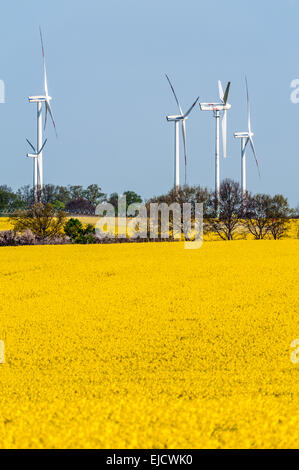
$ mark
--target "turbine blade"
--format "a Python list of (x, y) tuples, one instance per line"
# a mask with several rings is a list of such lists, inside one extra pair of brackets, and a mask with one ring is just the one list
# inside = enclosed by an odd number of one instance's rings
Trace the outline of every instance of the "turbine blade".
[(56, 135), (57, 139), (58, 138), (58, 134), (57, 132), (56, 125), (53, 115), (50, 103), (49, 101), (44, 102), (46, 103), (46, 117), (47, 115), (47, 110), (49, 114), (51, 118), (51, 119)]
[(255, 148), (253, 140), (251, 136), (249, 136), (248, 139), (250, 142), (250, 143), (252, 150), (254, 156), (258, 171), (259, 175), (260, 176), (261, 176), (260, 174), (260, 170), (258, 160), (256, 154)]
[(199, 99), (199, 97), (197, 97), (197, 98), (190, 108), (189, 109), (185, 114), (184, 117), (184, 119), (188, 116), (193, 109), (197, 103)]
[(246, 148), (248, 143), (249, 143), (250, 139), (249, 138), (249, 136), (246, 140), (244, 147), (244, 152)]
[(227, 102), (230, 88), (231, 82), (228, 82), (225, 93), (224, 94), (223, 101), (225, 105)]
[(177, 97), (173, 86), (167, 74), (165, 74), (172, 91), (177, 104), (180, 112), (181, 114), (182, 116), (183, 114), (183, 112)]
[(223, 103), (224, 95), (222, 84), (220, 80), (218, 80), (218, 84), (219, 94), (220, 99)]
[(27, 142), (30, 146), (34, 152), (35, 154), (36, 152), (36, 150), (32, 143), (27, 139), (26, 140)]
[(222, 124), (222, 135), (223, 151), (223, 155), (225, 159), (227, 156), (227, 112), (225, 109), (223, 113)]
[(246, 87), (247, 104), (248, 112), (248, 133), (250, 134), (252, 133), (251, 128), (251, 113), (250, 104), (249, 95), (248, 86), (247, 77), (245, 77)]
[(42, 53), (43, 57), (43, 59), (45, 55), (44, 50), (43, 40), (41, 26), (39, 26), (40, 37), (41, 41)]
[(46, 138), (41, 148), (38, 153), (38, 155), (40, 155), (44, 148), (47, 142), (47, 140)]
[(182, 131), (183, 141), (184, 149), (185, 167), (185, 184), (186, 186), (187, 174), (187, 157), (186, 140), (186, 125), (185, 120), (182, 120)]
[(39, 28), (40, 34), (41, 43), (42, 51), (43, 62), (44, 76), (44, 88), (45, 96), (47, 97), (49, 96), (48, 89), (47, 77), (46, 64), (44, 46), (42, 34), (41, 27)]

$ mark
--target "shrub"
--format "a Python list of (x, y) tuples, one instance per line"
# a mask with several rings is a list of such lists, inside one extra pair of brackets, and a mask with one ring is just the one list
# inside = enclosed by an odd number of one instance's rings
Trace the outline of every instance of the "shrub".
[(70, 237), (70, 238), (74, 243), (85, 244), (95, 243), (96, 241), (95, 233), (95, 229), (92, 224), (83, 225), (80, 220), (75, 218), (70, 218), (64, 227), (64, 231), (66, 235)]
[(28, 229), (23, 232), (19, 234), (13, 231), (14, 230), (0, 232), (0, 246), (14, 246), (37, 245), (57, 245), (66, 244), (70, 243), (70, 238), (66, 236), (60, 236), (48, 238), (40, 239), (35, 234)]
[(10, 218), (10, 222), (12, 223), (14, 232), (18, 232), (22, 233), (28, 229), (40, 240), (49, 240), (63, 235), (63, 228), (65, 223), (66, 217), (65, 213), (56, 209), (49, 203), (45, 205), (41, 203), (36, 203), (27, 210), (18, 212)]

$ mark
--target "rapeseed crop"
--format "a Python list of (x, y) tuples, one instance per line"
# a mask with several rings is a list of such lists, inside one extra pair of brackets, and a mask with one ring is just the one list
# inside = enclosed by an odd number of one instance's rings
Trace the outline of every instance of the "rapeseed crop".
[(299, 336), (299, 314), (298, 299), (299, 265), (298, 240), (268, 241), (205, 242), (200, 250), (183, 250), (184, 243), (157, 243), (83, 246), (37, 246), (1, 248), (0, 293), (0, 339), (5, 342), (5, 363), (0, 365), (0, 448), (165, 448), (298, 447), (299, 414), (297, 401), (299, 390), (299, 366), (290, 361), (290, 343)]

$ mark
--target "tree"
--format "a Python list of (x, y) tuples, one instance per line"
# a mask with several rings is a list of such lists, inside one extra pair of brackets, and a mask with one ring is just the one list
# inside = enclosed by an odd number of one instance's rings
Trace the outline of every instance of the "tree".
[(97, 206), (99, 203), (103, 202), (106, 198), (106, 194), (103, 193), (100, 187), (96, 184), (92, 184), (88, 186), (84, 192), (84, 196), (93, 206)]
[(17, 193), (17, 196), (22, 203), (22, 206), (25, 208), (29, 208), (33, 203), (34, 205), (34, 195), (33, 188), (29, 185), (25, 185), (18, 189), (16, 195)]
[(271, 234), (275, 240), (283, 238), (285, 236), (289, 226), (290, 220), (289, 221), (290, 213), (290, 209), (287, 198), (282, 195), (278, 194), (272, 198), (270, 206), (268, 210), (268, 230)]
[(7, 212), (17, 209), (15, 208), (19, 208), (22, 206), (22, 202), (18, 197), (13, 191), (11, 188), (6, 185), (2, 185), (1, 187), (0, 185), (0, 211), (7, 211)]
[(22, 232), (29, 229), (39, 240), (52, 239), (63, 234), (63, 228), (66, 220), (66, 216), (64, 212), (58, 211), (49, 203), (45, 205), (41, 203), (36, 203), (27, 210), (17, 212), (14, 216), (10, 218), (11, 224), (12, 222), (14, 232)]
[(93, 215), (95, 214), (95, 207), (87, 200), (83, 198), (78, 198), (80, 199), (75, 199), (66, 204), (66, 211), (78, 214)]
[(126, 197), (126, 210), (132, 204), (137, 203), (135, 204), (140, 204), (144, 201), (142, 201), (142, 197), (135, 192), (133, 191), (126, 191), (122, 194)]
[(52, 204), (55, 209), (58, 210), (64, 210), (65, 208), (65, 203), (58, 200), (55, 200), (53, 204)]
[(43, 204), (51, 203), (52, 205), (57, 199), (57, 186), (56, 186), (52, 184), (47, 184), (43, 186), (41, 197)]
[(264, 239), (269, 233), (269, 212), (272, 202), (271, 196), (264, 194), (256, 194), (255, 196), (247, 195), (245, 201), (245, 205), (244, 224), (248, 231), (253, 235), (255, 239)]
[(294, 210), (294, 216), (295, 218), (299, 218), (299, 203)]
[(181, 207), (185, 203), (190, 203), (192, 207), (192, 216), (194, 216), (195, 207), (195, 203), (203, 203), (204, 209), (204, 216), (207, 215), (206, 211), (206, 207), (208, 202), (211, 197), (211, 194), (209, 190), (200, 186), (190, 186), (186, 185), (178, 189), (172, 188), (167, 194), (152, 198), (147, 201), (147, 208), (150, 203), (165, 203), (169, 205), (173, 203), (179, 203)]
[(111, 193), (107, 201), (110, 205), (111, 203), (113, 207), (114, 205), (115, 210), (115, 214), (117, 217), (118, 211), (118, 193), (114, 192), (115, 193)]
[(56, 200), (61, 202), (66, 205), (67, 203), (71, 201), (71, 196), (70, 192), (68, 188), (64, 186), (56, 186)]
[(80, 185), (69, 185), (68, 187), (70, 198), (70, 200), (79, 199), (84, 199), (85, 197), (85, 192), (84, 188)]
[(215, 216), (215, 209), (217, 201), (217, 197), (214, 192), (207, 204), (208, 221), (208, 230), (215, 232), (222, 240), (232, 240), (240, 227), (240, 220), (243, 214), (243, 195), (239, 183), (229, 179), (225, 179), (221, 184), (220, 188), (219, 209), (220, 214), (218, 219)]
[[(150, 214), (151, 204), (157, 204), (155, 209), (152, 205), (153, 212), (159, 211), (158, 212), (155, 220), (151, 219), (150, 223), (153, 231), (157, 233), (159, 237), (166, 232), (162, 230), (163, 218), (161, 210), (165, 210), (167, 205), (169, 212), (169, 234), (171, 239), (178, 238), (184, 233), (185, 239), (189, 239), (189, 235), (192, 230), (189, 222), (195, 222), (195, 213), (196, 203), (198, 204), (202, 203), (205, 212), (207, 202), (210, 196), (209, 190), (200, 186), (190, 186), (186, 185), (178, 189), (173, 188), (166, 194), (154, 197), (146, 202), (147, 213)], [(184, 219), (184, 204), (190, 204), (191, 210), (190, 217)]]

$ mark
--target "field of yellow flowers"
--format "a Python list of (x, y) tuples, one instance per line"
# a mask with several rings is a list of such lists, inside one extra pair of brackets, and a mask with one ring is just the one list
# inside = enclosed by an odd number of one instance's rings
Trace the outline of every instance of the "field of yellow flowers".
[[(298, 239), (299, 237), (299, 219), (293, 219), (289, 225), (287, 233), (287, 238), (291, 238)], [(89, 224), (96, 225), (96, 222), (99, 220), (98, 217), (88, 216), (79, 216), (78, 219), (85, 225)], [(8, 218), (2, 217), (0, 220), (0, 231), (8, 230), (12, 230), (13, 228), (12, 224)], [(216, 234), (210, 233), (204, 233), (204, 241), (216, 241), (220, 239)], [(247, 234), (245, 237), (247, 239), (253, 239), (253, 235)], [(119, 231), (125, 234), (125, 229)], [(244, 238), (244, 235), (242, 232), (242, 238)]]
[(1, 263), (0, 278), (0, 339), (5, 342), (5, 363), (0, 364), (0, 448), (165, 448), (298, 447), (299, 431), (299, 364), (292, 364), (290, 343), (299, 336), (299, 308), (298, 303), (299, 259), (299, 240), (277, 241), (240, 241), (203, 244), (201, 250), (183, 250), (183, 243), (157, 243), (79, 246), (37, 246), (0, 248)]

